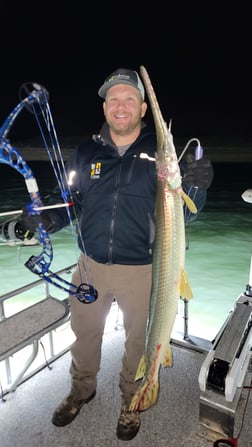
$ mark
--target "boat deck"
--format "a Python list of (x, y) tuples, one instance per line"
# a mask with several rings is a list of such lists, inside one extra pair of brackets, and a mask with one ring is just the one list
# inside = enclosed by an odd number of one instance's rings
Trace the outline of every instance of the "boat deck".
[[(118, 440), (115, 433), (117, 420), (120, 408), (120, 395), (118, 385), (118, 376), (123, 349), (124, 337), (123, 327), (119, 326), (115, 329), (107, 331), (104, 335), (101, 369), (98, 376), (98, 384), (96, 398), (83, 408), (72, 424), (63, 428), (58, 428), (52, 425), (51, 419), (54, 409), (68, 392), (70, 385), (69, 367), (70, 363), (70, 355), (68, 351), (51, 364), (51, 369), (46, 367), (18, 386), (15, 392), (5, 395), (6, 401), (0, 404), (1, 447), (67, 447), (71, 446), (80, 447), (114, 447), (129, 445), (133, 447), (212, 447), (214, 441), (205, 435), (199, 420), (200, 396), (198, 381), (198, 375), (207, 350), (188, 347), (187, 343), (177, 343), (173, 340), (173, 353), (174, 359), (172, 368), (161, 369), (160, 376), (160, 392), (158, 402), (153, 407), (142, 413), (140, 430), (136, 438), (129, 442)], [(252, 426), (251, 422), (252, 400), (249, 389), (244, 391), (242, 410), (237, 411), (237, 421), (234, 435), (238, 438), (238, 447), (252, 447)]]

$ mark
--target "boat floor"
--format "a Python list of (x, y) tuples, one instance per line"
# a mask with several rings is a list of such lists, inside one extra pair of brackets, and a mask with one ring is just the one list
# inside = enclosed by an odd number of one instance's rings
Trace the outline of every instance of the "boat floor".
[[(97, 396), (88, 405), (84, 406), (77, 417), (70, 425), (63, 428), (58, 428), (52, 425), (51, 419), (54, 409), (68, 392), (70, 387), (69, 367), (70, 363), (70, 352), (68, 351), (51, 364), (51, 369), (45, 367), (17, 387), (16, 391), (5, 395), (6, 401), (0, 403), (0, 424), (1, 428), (0, 443), (1, 447), (70, 447), (114, 447), (118, 446), (145, 447), (213, 447), (213, 441), (203, 436), (199, 419), (200, 393), (198, 382), (198, 375), (207, 351), (188, 348), (187, 344), (173, 343), (173, 366), (169, 368), (162, 368), (160, 372), (160, 390), (158, 402), (151, 408), (141, 414), (141, 428), (136, 438), (129, 442), (118, 440), (115, 433), (120, 407), (120, 394), (118, 386), (119, 372), (123, 349), (124, 337), (124, 331), (120, 327), (104, 334), (101, 368), (98, 377)], [(252, 447), (252, 425), (249, 417), (252, 413), (252, 400), (248, 390), (248, 396), (246, 410), (239, 416), (239, 426), (236, 430), (241, 430), (238, 442), (239, 447)]]

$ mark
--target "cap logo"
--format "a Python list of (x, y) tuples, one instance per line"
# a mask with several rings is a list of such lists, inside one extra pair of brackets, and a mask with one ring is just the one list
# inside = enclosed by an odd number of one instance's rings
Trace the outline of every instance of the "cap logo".
[(110, 82), (114, 80), (119, 79), (119, 80), (121, 79), (130, 80), (130, 76), (121, 74), (117, 74), (119, 75), (114, 75), (109, 78), (108, 82)]

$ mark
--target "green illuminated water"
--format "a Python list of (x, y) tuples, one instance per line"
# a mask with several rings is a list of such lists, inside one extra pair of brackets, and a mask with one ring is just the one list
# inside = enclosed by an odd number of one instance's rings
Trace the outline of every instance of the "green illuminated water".
[[(212, 186), (208, 194), (208, 201), (199, 218), (186, 227), (188, 249), (186, 253), (186, 268), (194, 296), (189, 303), (189, 315), (188, 328), (189, 334), (209, 339), (213, 338), (219, 330), (239, 295), (244, 292), (249, 280), (252, 249), (252, 206), (242, 200), (241, 195), (245, 190), (252, 187), (251, 164), (220, 164), (215, 166), (215, 178)], [(25, 284), (39, 279), (23, 265), (31, 255), (40, 253), (40, 246), (29, 247), (1, 245), (0, 250), (0, 264), (1, 294), (20, 287)], [(22, 177), (8, 167), (1, 167), (3, 171), (0, 181), (1, 191), (0, 202), (2, 211), (21, 208), (29, 200)], [(54, 252), (54, 257), (51, 267), (51, 271), (56, 271), (76, 262), (78, 255), (78, 251), (70, 227), (51, 236)], [(44, 163), (35, 163), (32, 168), (37, 177), (42, 195), (48, 193), (54, 182), (49, 165)], [(179, 311), (183, 313), (183, 301), (179, 305)]]

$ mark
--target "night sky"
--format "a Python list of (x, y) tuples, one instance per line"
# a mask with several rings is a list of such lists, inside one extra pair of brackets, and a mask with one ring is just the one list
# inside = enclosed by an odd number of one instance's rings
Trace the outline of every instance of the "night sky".
[[(35, 81), (45, 86), (50, 95), (50, 104), (58, 136), (83, 135), (99, 131), (103, 121), (102, 102), (97, 93), (98, 89), (108, 75), (117, 68), (124, 67), (138, 70), (140, 65), (145, 66), (151, 78), (163, 115), (167, 122), (172, 118), (174, 137), (209, 136), (227, 138), (242, 138), (248, 142), (252, 140), (251, 112), (252, 95), (251, 90), (252, 78), (251, 74), (252, 34), (251, 29), (252, 1), (240, 1), (234, 5), (227, 1), (156, 1), (147, 6), (147, 1), (121, 2), (55, 2), (51, 1), (37, 2), (11, 2), (1, 1), (1, 59), (0, 114), (1, 124), (7, 115), (19, 101), (19, 88), (24, 82)], [(26, 116), (19, 116), (11, 132), (12, 139), (29, 138), (37, 131), (28, 112)], [(146, 120), (151, 119), (150, 110)]]

